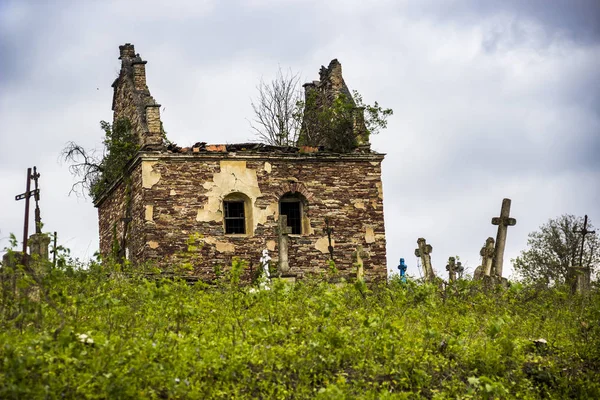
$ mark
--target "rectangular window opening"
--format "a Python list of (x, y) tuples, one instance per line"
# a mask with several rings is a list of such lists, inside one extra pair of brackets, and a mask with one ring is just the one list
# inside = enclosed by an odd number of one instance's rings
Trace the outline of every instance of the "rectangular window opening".
[(245, 234), (245, 226), (244, 205), (244, 201), (224, 201), (225, 223), (225, 234)]
[(301, 205), (299, 201), (282, 201), (280, 209), (281, 214), (287, 216), (287, 224), (291, 229), (291, 234), (301, 234), (302, 232), (301, 225), (302, 227), (301, 214)]

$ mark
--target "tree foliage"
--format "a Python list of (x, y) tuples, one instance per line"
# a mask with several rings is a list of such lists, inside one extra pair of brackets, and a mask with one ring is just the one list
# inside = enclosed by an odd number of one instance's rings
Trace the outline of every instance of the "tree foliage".
[(367, 143), (370, 134), (376, 134), (387, 127), (387, 118), (393, 114), (393, 109), (384, 109), (376, 102), (372, 105), (365, 104), (361, 96), (357, 91), (353, 91), (353, 98), (349, 98), (343, 94), (339, 94), (332, 100), (327, 98), (326, 94), (320, 91), (313, 90), (308, 93), (304, 102), (300, 102), (298, 108), (303, 110), (302, 115), (303, 120), (301, 133), (298, 144), (309, 146), (323, 146), (330, 150), (338, 152), (350, 152), (359, 145)]
[[(393, 114), (393, 110), (383, 108), (376, 102), (372, 105), (365, 104), (361, 95), (355, 90), (351, 99), (342, 94), (331, 100), (324, 91), (312, 90), (302, 99), (299, 74), (289, 72), (285, 74), (280, 69), (275, 79), (270, 82), (261, 81), (258, 87), (258, 98), (251, 103), (255, 117), (249, 124), (257, 137), (265, 143), (278, 146), (294, 146), (299, 145), (316, 147), (321, 146), (336, 152), (348, 152), (367, 141), (369, 134), (376, 134), (387, 127), (387, 118)], [(366, 126), (366, 131), (361, 127)]]
[(301, 121), (298, 117), (299, 110), (298, 105), (301, 99), (300, 80), (299, 74), (289, 71), (284, 74), (280, 68), (275, 78), (270, 82), (266, 82), (262, 79), (257, 87), (258, 93), (257, 99), (251, 102), (254, 117), (250, 124), (256, 136), (264, 143), (277, 146), (295, 146), (300, 129)]
[[(436, 285), (420, 285), (409, 279), (404, 284), (397, 279), (378, 285), (330, 284), (321, 280), (306, 279), (292, 284), (274, 278), (270, 290), (238, 285), (246, 264), (239, 260), (224, 269), (221, 280), (211, 287), (141, 274), (136, 270), (93, 263), (86, 268), (53, 268), (34, 281), (20, 266), (3, 268), (5, 279), (0, 287), (0, 399), (80, 398), (301, 398), (333, 399), (356, 398), (473, 399), (600, 398), (600, 325), (600, 295), (596, 289), (587, 296), (569, 295), (561, 286), (545, 290), (516, 284), (509, 289), (486, 293), (476, 282), (458, 281), (443, 291)], [(16, 277), (18, 291), (7, 283)]]
[[(574, 232), (583, 229), (584, 218), (571, 215), (563, 215), (555, 219), (551, 219), (537, 230), (529, 234), (528, 241), (529, 248), (521, 252), (520, 256), (513, 260), (514, 267), (517, 273), (527, 281), (534, 282), (544, 282), (548, 284), (565, 283), (570, 277), (569, 267), (579, 266), (582, 234)], [(599, 233), (586, 235), (583, 254), (583, 267), (589, 267), (593, 271), (597, 271), (600, 261), (600, 238)], [(593, 230), (592, 224), (588, 221), (588, 230)]]
[(72, 187), (71, 191), (80, 194), (87, 194), (95, 200), (117, 179), (121, 177), (127, 165), (135, 155), (139, 149), (136, 135), (128, 119), (119, 119), (112, 125), (105, 121), (101, 121), (100, 125), (105, 134), (103, 142), (104, 148), (100, 157), (95, 150), (88, 150), (73, 142), (69, 142), (62, 152), (63, 159), (70, 163), (69, 169), (78, 180)]

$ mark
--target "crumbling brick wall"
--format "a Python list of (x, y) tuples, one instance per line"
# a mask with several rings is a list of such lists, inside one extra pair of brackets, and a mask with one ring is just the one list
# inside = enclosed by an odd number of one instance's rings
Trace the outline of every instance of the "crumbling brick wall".
[[(133, 171), (140, 176), (141, 195), (134, 200), (134, 220), (138, 220), (143, 209), (143, 222), (131, 237), (130, 252), (140, 261), (154, 261), (164, 269), (185, 263), (193, 265), (190, 275), (211, 280), (216, 266), (228, 267), (234, 255), (248, 261), (256, 270), (262, 249), (269, 249), (274, 262), (277, 262), (278, 247), (277, 224), (279, 212), (279, 201), (285, 193), (295, 192), (307, 202), (303, 210), (306, 221), (302, 235), (290, 235), (289, 260), (292, 274), (301, 277), (309, 273), (319, 273), (326, 270), (329, 257), (327, 235), (324, 231), (326, 216), (334, 230), (332, 236), (336, 266), (346, 277), (355, 271), (353, 254), (360, 245), (368, 255), (365, 260), (365, 275), (368, 280), (386, 278), (385, 240), (382, 187), (380, 178), (382, 154), (291, 154), (246, 154), (220, 153), (143, 155)], [(247, 196), (251, 204), (251, 230), (242, 235), (225, 235), (222, 202), (229, 193), (241, 193)], [(101, 219), (124, 212), (123, 206), (113, 199), (123, 195), (123, 191), (115, 190), (100, 207)], [(105, 228), (100, 230), (103, 252), (109, 249), (109, 229)], [(194, 250), (190, 253), (188, 246), (191, 238), (195, 238)]]
[[(140, 151), (120, 180), (96, 199), (99, 216), (100, 250), (104, 256), (110, 255), (115, 238), (134, 265), (147, 262), (155, 264), (165, 270), (172, 270), (181, 265), (189, 265), (188, 275), (202, 279), (213, 279), (216, 266), (228, 267), (236, 256), (247, 261), (256, 271), (262, 250), (268, 249), (275, 264), (278, 260), (278, 222), (281, 197), (289, 193), (297, 194), (302, 203), (302, 233), (290, 235), (288, 254), (291, 274), (300, 278), (310, 273), (321, 273), (327, 270), (329, 255), (325, 218), (330, 222), (336, 267), (347, 277), (355, 272), (355, 252), (362, 249), (366, 280), (386, 278), (386, 265), (381, 164), (384, 156), (370, 151), (367, 140), (358, 140), (360, 146), (347, 153), (332, 153), (323, 148), (285, 148), (255, 144), (217, 145), (196, 144), (193, 148), (182, 149), (173, 145), (165, 147), (158, 105), (152, 97), (146, 84), (145, 63), (135, 51), (132, 44), (124, 44), (120, 49), (121, 71), (114, 83), (113, 109), (114, 120), (127, 119), (139, 138)], [(334, 59), (328, 67), (320, 70), (320, 81), (313, 82), (311, 88), (321, 91), (331, 100), (341, 93), (351, 99), (350, 93), (341, 75), (341, 65)], [(232, 194), (245, 201), (245, 234), (225, 234), (223, 200)], [(352, 134), (361, 136), (365, 122), (359, 119)]]

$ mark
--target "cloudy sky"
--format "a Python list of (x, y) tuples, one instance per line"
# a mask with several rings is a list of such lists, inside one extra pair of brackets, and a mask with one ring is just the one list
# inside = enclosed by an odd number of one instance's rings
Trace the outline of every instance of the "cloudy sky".
[(90, 200), (68, 195), (73, 180), (58, 154), (71, 139), (88, 148), (100, 148), (102, 136), (98, 121), (111, 119), (112, 82), (119, 71), (118, 45), (130, 42), (147, 62), (148, 85), (155, 99), (163, 105), (162, 120), (171, 140), (183, 146), (202, 141), (211, 143), (242, 142), (253, 138), (248, 122), (258, 81), (272, 79), (280, 67), (299, 72), (306, 81), (317, 79), (319, 67), (336, 57), (341, 61), (346, 82), (370, 103), (376, 102), (395, 111), (387, 130), (372, 138), (373, 149), (387, 154), (382, 168), (389, 269), (395, 269), (400, 257), (406, 257), (410, 274), (419, 276), (414, 253), (417, 238), (424, 237), (433, 245), (432, 263), (444, 277), (447, 257), (458, 255), (471, 272), (479, 263), (478, 253), (486, 238), (497, 233), (490, 220), (499, 214), (502, 198), (510, 197), (517, 226), (509, 228), (506, 259), (514, 258), (526, 247), (527, 235), (549, 219), (565, 213), (590, 216), (591, 220), (600, 222), (600, 4), (597, 0), (403, 1), (198, 0), (194, 1), (14, 1), (0, 0), (0, 248), (7, 246), (10, 232), (22, 236), (23, 202), (16, 203), (14, 196), (24, 191), (26, 168), (36, 165), (41, 174), (42, 214), (45, 230), (58, 231), (60, 243), (70, 248), (77, 257), (88, 259), (98, 248), (97, 213)]

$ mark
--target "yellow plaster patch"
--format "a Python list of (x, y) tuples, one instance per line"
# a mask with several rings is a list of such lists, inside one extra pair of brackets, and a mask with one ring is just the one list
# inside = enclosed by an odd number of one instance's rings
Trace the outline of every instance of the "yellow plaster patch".
[(160, 181), (161, 177), (160, 173), (153, 171), (153, 166), (158, 163), (155, 161), (142, 161), (142, 184), (143, 188), (151, 189), (153, 186)]
[(145, 208), (145, 220), (148, 221), (153, 221), (153, 205), (146, 205)]
[(355, 208), (365, 210), (366, 208), (364, 203), (362, 202), (358, 202), (354, 203), (354, 205)]
[(152, 249), (155, 249), (159, 247), (159, 244), (155, 241), (151, 241), (147, 242), (148, 246)]
[(261, 210), (254, 206), (257, 198), (262, 196), (258, 183), (256, 170), (248, 169), (245, 161), (220, 160), (220, 172), (214, 174), (212, 181), (205, 182), (203, 186), (207, 191), (206, 195), (208, 199), (205, 205), (198, 210), (196, 220), (204, 222), (210, 221), (221, 222), (223, 217), (222, 214), (222, 203), (224, 198), (229, 194), (239, 192), (247, 196), (250, 200), (250, 205), (252, 209), (252, 234), (256, 228), (258, 221), (267, 220), (263, 212), (272, 213), (270, 206), (265, 210)]
[(272, 165), (268, 162), (265, 162), (264, 164), (264, 168), (265, 172), (270, 173), (271, 173), (272, 169)]
[(273, 251), (275, 250), (276, 242), (273, 240), (269, 240), (268, 242), (267, 240), (266, 246), (269, 251)]
[(381, 182), (377, 182), (376, 185), (378, 192), (378, 197), (383, 200), (383, 191), (382, 184)]
[[(329, 248), (328, 250), (329, 242), (328, 238), (329, 237), (325, 236), (320, 238), (315, 242), (315, 249), (316, 249), (325, 254), (329, 253)], [(336, 240), (332, 239), (332, 246), (335, 247), (335, 241)]]
[(278, 209), (278, 203), (271, 203), (265, 209), (255, 208), (255, 213), (254, 220), (256, 221), (256, 225), (263, 225), (266, 223), (269, 216), (273, 216), (275, 220), (277, 219)]
[(311, 224), (310, 218), (309, 218), (305, 215), (303, 215), (303, 223), (302, 221), (303, 226), (303, 230), (304, 234), (311, 235), (315, 234), (314, 233), (314, 230)]
[(217, 242), (216, 245), (216, 249), (218, 252), (225, 253), (234, 253), (235, 251), (235, 245), (231, 243), (221, 242)]
[(235, 245), (231, 243), (227, 242), (223, 242), (219, 241), (212, 237), (208, 237), (204, 239), (204, 242), (211, 245), (214, 245), (217, 251), (217, 252), (224, 253), (234, 253), (235, 251)]
[(371, 243), (375, 242), (375, 238), (374, 229), (371, 227), (367, 227), (365, 231), (365, 239), (366, 243)]
[(369, 163), (373, 166), (375, 166), (379, 165), (379, 162), (371, 162)]
[(176, 195), (176, 191), (173, 189), (171, 189), (169, 194), (171, 195), (169, 196), (174, 196)]

